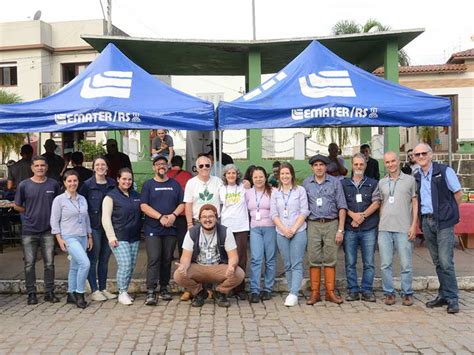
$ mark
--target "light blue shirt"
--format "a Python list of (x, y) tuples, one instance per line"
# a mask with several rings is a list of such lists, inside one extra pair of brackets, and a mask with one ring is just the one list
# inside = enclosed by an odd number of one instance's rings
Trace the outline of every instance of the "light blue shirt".
[[(432, 163), (426, 176), (421, 168), (420, 170), (421, 180), (420, 196), (421, 200), (421, 214), (432, 214), (433, 210), (431, 190), (431, 182), (433, 169), (433, 165)], [(446, 172), (446, 176), (445, 180), (449, 190), (454, 193), (462, 189), (459, 181), (454, 171), (451, 167), (447, 167)]]
[(72, 199), (70, 194), (67, 191), (57, 197), (53, 200), (50, 223), (51, 221), (51, 233), (71, 236), (87, 236), (91, 231), (90, 221), (88, 213), (88, 207), (86, 199), (81, 195), (77, 194), (76, 199)]
[[(275, 217), (279, 217), (283, 225), (288, 228), (293, 226), (299, 216), (304, 216), (306, 218), (309, 214), (307, 195), (305, 189), (301, 186), (295, 186), (287, 195), (280, 190), (274, 190), (271, 195), (270, 217), (273, 221)], [(300, 227), (297, 232), (305, 231), (306, 227), (306, 221)], [(277, 227), (276, 229), (278, 233), (283, 234)]]
[[(314, 174), (304, 180), (303, 185), (307, 193), (310, 212), (309, 220), (314, 220), (323, 218), (332, 219), (338, 218), (340, 208), (341, 209), (348, 209), (343, 189), (339, 178), (326, 174), (325, 179), (321, 184), (317, 183)], [(319, 198), (321, 203), (317, 204)]]

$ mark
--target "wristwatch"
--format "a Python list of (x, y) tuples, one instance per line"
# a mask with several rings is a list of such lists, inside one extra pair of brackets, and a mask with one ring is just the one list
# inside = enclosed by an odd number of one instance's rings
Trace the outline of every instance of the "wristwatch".
[(344, 230), (339, 230), (336, 232), (344, 234)]

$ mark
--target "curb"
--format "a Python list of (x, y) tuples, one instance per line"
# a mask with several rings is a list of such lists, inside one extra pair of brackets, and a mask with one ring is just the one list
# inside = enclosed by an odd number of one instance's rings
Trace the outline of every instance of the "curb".
[[(425, 277), (414, 277), (412, 285), (414, 291), (437, 291), (439, 287), (439, 283), (436, 276), (429, 276)], [(26, 293), (25, 280), (0, 280), (0, 294), (7, 294)], [(474, 290), (474, 276), (457, 277), (458, 288), (461, 290)], [(135, 293), (146, 293), (146, 283), (144, 279), (132, 279), (128, 292)], [(282, 278), (275, 279), (274, 292), (287, 292), (287, 287), (286, 279)], [(55, 280), (55, 285), (56, 293), (67, 293), (67, 280)], [(117, 292), (115, 279), (107, 279), (107, 289), (112, 292)], [(336, 283), (337, 288), (342, 291), (346, 289), (346, 279), (338, 279)], [(174, 293), (180, 292), (181, 288), (172, 280), (170, 283), (170, 291)], [(375, 278), (374, 287), (374, 291), (382, 291), (382, 284), (380, 278)], [(44, 280), (37, 280), (37, 289), (39, 293), (44, 292)], [(398, 291), (400, 288), (400, 278), (394, 278), (394, 286)], [(303, 281), (304, 288), (309, 290), (309, 280), (305, 278)]]

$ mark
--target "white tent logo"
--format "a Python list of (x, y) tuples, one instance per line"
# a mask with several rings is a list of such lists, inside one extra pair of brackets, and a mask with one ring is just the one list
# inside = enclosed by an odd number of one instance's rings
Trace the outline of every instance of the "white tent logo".
[(81, 97), (87, 99), (103, 97), (129, 98), (131, 89), (133, 72), (129, 71), (107, 71), (85, 79), (80, 94)]
[(320, 98), (329, 96), (336, 97), (356, 97), (348, 71), (341, 70), (339, 71), (321, 71), (316, 74), (314, 73), (299, 78), (300, 89), (303, 95), (312, 98)]

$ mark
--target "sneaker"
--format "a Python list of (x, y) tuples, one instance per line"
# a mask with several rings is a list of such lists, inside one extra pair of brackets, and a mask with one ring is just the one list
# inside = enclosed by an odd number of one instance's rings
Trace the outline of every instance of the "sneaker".
[(236, 298), (240, 300), (247, 300), (247, 293), (244, 291), (240, 291), (235, 294)]
[(256, 293), (251, 293), (249, 298), (249, 302), (252, 303), (259, 303), (260, 301), (259, 295)]
[(194, 307), (202, 307), (208, 297), (208, 292), (207, 290), (203, 288), (194, 298), (191, 304), (193, 308)]
[(263, 301), (267, 301), (271, 299), (272, 297), (272, 295), (270, 291), (262, 291), (260, 295), (260, 296), (262, 300)]
[(118, 302), (124, 305), (131, 305), (132, 303), (132, 301), (128, 293), (126, 292), (121, 292), (118, 297)]
[(190, 292), (186, 291), (181, 295), (180, 300), (186, 302), (191, 300), (192, 298), (192, 294)]
[(396, 300), (395, 295), (393, 295), (389, 294), (388, 296), (387, 294), (384, 300), (384, 304), (387, 305), (389, 305), (390, 306), (395, 304), (396, 302)]
[(405, 306), (412, 306), (413, 304), (413, 296), (411, 295), (405, 295), (403, 296), (402, 305)]
[(109, 300), (118, 298), (117, 297), (117, 295), (112, 293), (105, 289), (103, 290), (101, 290), (101, 293)]
[(350, 302), (354, 301), (358, 301), (360, 300), (360, 296), (358, 292), (349, 292), (345, 299), (346, 301)]
[(226, 307), (224, 308), (230, 307), (230, 303), (227, 298), (227, 295), (218, 291), (215, 291), (214, 294), (216, 302), (219, 307)]
[(290, 293), (286, 298), (284, 304), (284, 305), (288, 307), (292, 307), (298, 305), (298, 298), (297, 296)]
[(101, 291), (97, 290), (93, 292), (91, 296), (92, 301), (106, 301), (108, 299)]
[(162, 287), (160, 290), (159, 296), (162, 300), (167, 301), (173, 300), (172, 299), (172, 297), (170, 293), (169, 292), (167, 287)]
[(155, 306), (157, 305), (157, 301), (156, 294), (154, 290), (149, 290), (147, 293), (146, 299), (145, 301), (145, 305), (151, 306)]
[(362, 295), (362, 300), (366, 302), (376, 302), (376, 298), (373, 292), (363, 292)]

